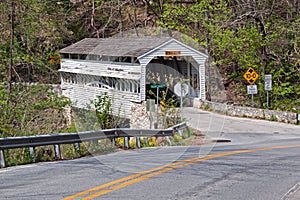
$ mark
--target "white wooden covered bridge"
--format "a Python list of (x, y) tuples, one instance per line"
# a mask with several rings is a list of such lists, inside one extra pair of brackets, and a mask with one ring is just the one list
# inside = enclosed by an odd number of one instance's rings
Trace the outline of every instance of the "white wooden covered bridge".
[(196, 98), (205, 99), (205, 67), (206, 55), (175, 39), (170, 37), (160, 38), (146, 37), (144, 38), (86, 38), (61, 50), (61, 69), (59, 70), (61, 74), (61, 83), (64, 95), (70, 98), (77, 107), (83, 107), (98, 95), (100, 95), (106, 92), (113, 97), (113, 105), (120, 115), (130, 119), (132, 105), (144, 102), (147, 98), (146, 94), (150, 84), (166, 84), (172, 92), (174, 88), (174, 83), (169, 84), (168, 82), (173, 82), (168, 77), (172, 74), (172, 80), (179, 78), (184, 78), (189, 80), (190, 89), (189, 98)]

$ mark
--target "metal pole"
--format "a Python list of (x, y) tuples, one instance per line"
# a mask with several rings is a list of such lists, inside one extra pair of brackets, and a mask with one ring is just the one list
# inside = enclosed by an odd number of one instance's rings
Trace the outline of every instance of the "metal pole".
[(0, 168), (5, 168), (6, 167), (6, 163), (4, 151), (3, 149), (0, 149)]
[(57, 159), (61, 159), (61, 155), (60, 146), (59, 144), (55, 144), (54, 147), (55, 155)]
[(127, 150), (129, 147), (129, 138), (128, 137), (124, 137), (124, 146)]
[(111, 141), (113, 146), (116, 146), (116, 142), (115, 138), (112, 138)]
[[(149, 100), (149, 113), (150, 123), (150, 127), (148, 128), (152, 129), (153, 126), (152, 126), (154, 119), (153, 121), (153, 116), (152, 113), (153, 115), (152, 111), (154, 111), (155, 107), (154, 109), (155, 104), (155, 100), (153, 101), (151, 100), (153, 99)], [(145, 144), (147, 147), (148, 145), (148, 137), (146, 137), (144, 138)], [(152, 105), (152, 102), (154, 102), (154, 105)]]
[(144, 138), (145, 146), (149, 146), (148, 139), (148, 137), (146, 137)]
[(158, 115), (159, 100), (159, 87), (157, 87), (157, 95), (156, 93), (157, 97), (157, 101), (156, 114), (156, 119), (157, 117), (156, 122), (156, 127), (154, 128), (158, 128), (158, 117), (159, 113)]
[(183, 100), (182, 87), (182, 82), (181, 85), (181, 92), (180, 90), (181, 94), (180, 101), (181, 115), (181, 121), (180, 122), (184, 121), (183, 120), (182, 114), (183, 112)]
[(136, 144), (137, 148), (141, 148), (141, 144), (140, 137), (136, 137)]
[(254, 107), (254, 94), (252, 94), (252, 107)]
[(30, 157), (31, 155), (32, 162), (36, 162), (36, 158), (35, 147), (29, 147)]
[(73, 145), (76, 153), (80, 154), (80, 143), (74, 143), (74, 145)]
[(267, 108), (269, 108), (269, 94), (267, 90)]
[(153, 122), (152, 109), (153, 105), (152, 104), (152, 100), (153, 99), (149, 100), (149, 113), (150, 123), (150, 127), (149, 127), (151, 130)]

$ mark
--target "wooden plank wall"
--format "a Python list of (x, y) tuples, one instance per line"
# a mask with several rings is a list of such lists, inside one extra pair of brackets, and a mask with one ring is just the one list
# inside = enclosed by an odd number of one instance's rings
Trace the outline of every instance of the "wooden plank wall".
[[(145, 66), (146, 67), (152, 59), (156, 56), (165, 56), (165, 55), (167, 51), (176, 51), (181, 53), (177, 56), (193, 57), (194, 66), (198, 67), (200, 83), (199, 96), (200, 99), (205, 100), (205, 62), (207, 58), (208, 57), (204, 54), (200, 54), (196, 51), (189, 47), (177, 41), (173, 40), (162, 46), (154, 51), (151, 52), (145, 55), (140, 57), (139, 59), (141, 66)], [(142, 100), (144, 100), (143, 96), (142, 95)], [(143, 81), (145, 80), (141, 80), (141, 84)], [(142, 75), (142, 79), (144, 78)]]
[(122, 63), (118, 64), (114, 63), (96, 61), (86, 60), (78, 60), (66, 59), (62, 59), (60, 72), (61, 71), (62, 71), (81, 74), (85, 74), (110, 77), (121, 78), (136, 80), (139, 80), (141, 77), (141, 69), (140, 65), (132, 63), (133, 64)]
[[(74, 59), (62, 59), (61, 68), (63, 94), (71, 99), (74, 105), (80, 108), (83, 108), (99, 95), (103, 95), (106, 91), (113, 99), (113, 111), (115, 114), (119, 114), (123, 117), (130, 118), (130, 113), (133, 102), (141, 103), (141, 92), (139, 87), (141, 87), (140, 80), (142, 75), (141, 74), (142, 70), (140, 65), (132, 63), (116, 63)], [(105, 83), (105, 77), (115, 82), (111, 90), (100, 87), (96, 87), (97, 83), (92, 83), (97, 81)]]
[(106, 92), (108, 92), (107, 94), (112, 97), (113, 113), (116, 115), (120, 115), (121, 117), (128, 118), (130, 119), (131, 115), (130, 111), (133, 104), (134, 103), (130, 100), (133, 98), (138, 98), (140, 94), (131, 94), (124, 92), (112, 92), (102, 88), (99, 88), (91, 86), (72, 84), (65, 84), (62, 86), (63, 90), (63, 95), (67, 97), (72, 101), (73, 105), (79, 108), (86, 108), (88, 104), (90, 106), (93, 108), (93, 104), (91, 104), (91, 100), (93, 100), (102, 95)]

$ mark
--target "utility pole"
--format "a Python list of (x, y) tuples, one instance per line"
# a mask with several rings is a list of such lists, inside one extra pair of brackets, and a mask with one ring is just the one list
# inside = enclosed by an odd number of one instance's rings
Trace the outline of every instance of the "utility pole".
[[(207, 90), (208, 94), (207, 99), (209, 101), (211, 101), (211, 86), (210, 79), (211, 81), (210, 76), (211, 76), (210, 65), (210, 55), (209, 57), (210, 50), (210, 30), (207, 28), (205, 36), (206, 44), (206, 48), (205, 53), (209, 56), (208, 60), (206, 61), (207, 71), (207, 80), (208, 84), (207, 82), (208, 92)], [(205, 18), (208, 24), (210, 19), (209, 10), (209, 2), (205, 2), (207, 3), (206, 8), (205, 14)]]
[(14, 41), (14, 34), (15, 24), (14, 26), (15, 20), (15, 2), (16, 1), (12, 0), (11, 5), (10, 19), (11, 23), (10, 43), (10, 49), (9, 54), (10, 58), (7, 75), (7, 86), (8, 102), (10, 102), (11, 96), (11, 91), (12, 83), (11, 85), (12, 80), (12, 76), (13, 60)]

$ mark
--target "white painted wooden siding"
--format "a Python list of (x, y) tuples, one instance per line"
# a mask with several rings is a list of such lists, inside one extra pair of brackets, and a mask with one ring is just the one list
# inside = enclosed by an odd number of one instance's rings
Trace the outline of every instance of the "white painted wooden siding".
[[(130, 113), (133, 102), (141, 103), (141, 92), (146, 85), (140, 82), (141, 76), (141, 67), (138, 65), (134, 65), (103, 63), (95, 61), (76, 60), (68, 59), (63, 59), (61, 65), (60, 71), (74, 74), (77, 80), (70, 83), (64, 82), (62, 78), (62, 88), (64, 88), (64, 92), (65, 96), (69, 97), (76, 106), (80, 108), (84, 108), (91, 100), (96, 98), (96, 96), (101, 95), (105, 92), (108, 92), (108, 95), (113, 96), (113, 109), (114, 113), (120, 112), (120, 116), (129, 118), (131, 114)], [(82, 84), (82, 83), (87, 81), (79, 81), (83, 78), (87, 78), (91, 82), (99, 80), (104, 77), (117, 78), (120, 80), (115, 86), (117, 90), (110, 91), (102, 88), (90, 86)]]
[(123, 92), (119, 91), (115, 93), (104, 89), (91, 86), (72, 84), (63, 84), (62, 87), (63, 91), (63, 95), (69, 98), (72, 102), (74, 106), (81, 108), (86, 108), (87, 106), (88, 105), (92, 107), (91, 100), (93, 100), (97, 98), (97, 96), (102, 96), (106, 91), (108, 95), (112, 97), (113, 113), (122, 117), (130, 118), (131, 116), (131, 108), (133, 104), (134, 103), (130, 100), (133, 99), (137, 99), (139, 98), (139, 94), (131, 94), (127, 92)]
[(191, 56), (196, 60), (198, 64), (204, 63), (207, 58), (208, 57), (204, 54), (200, 52), (195, 50), (188, 46), (174, 39), (169, 41), (168, 42), (152, 51), (138, 58), (140, 62), (140, 64), (145, 66), (146, 65), (151, 61), (153, 57), (158, 56), (165, 56), (165, 52), (168, 51), (180, 51), (180, 56)]
[[(140, 64), (126, 63), (112, 63), (99, 61), (68, 59), (61, 59), (61, 67), (60, 71), (68, 73), (78, 74), (78, 79), (70, 83), (62, 82), (63, 93), (73, 101), (77, 106), (82, 108), (91, 102), (91, 100), (96, 98), (97, 95), (101, 95), (106, 92), (113, 97), (113, 112), (119, 114), (123, 117), (130, 118), (131, 114), (131, 108), (134, 102), (140, 103), (146, 99), (146, 68), (150, 61), (156, 56), (165, 56), (165, 51), (180, 51), (180, 56), (193, 57), (193, 66), (195, 66), (199, 72), (200, 87), (199, 92), (199, 98), (205, 100), (205, 62), (208, 56), (174, 39), (172, 39), (138, 58)], [(81, 84), (76, 82), (85, 82), (84, 78), (91, 78), (90, 76), (106, 77), (115, 78), (119, 78), (120, 80), (115, 86), (116, 91), (114, 92), (108, 91), (102, 88)], [(133, 92), (137, 87), (131, 84), (139, 84), (139, 92)], [(88, 77), (83, 77), (85, 75)]]
[(98, 61), (82, 60), (62, 59), (61, 64), (61, 69), (58, 71), (67, 72), (81, 74), (86, 74), (91, 75), (102, 76), (119, 78), (123, 78), (135, 80), (139, 80), (141, 77), (141, 69), (140, 65), (128, 64), (129, 65), (123, 64), (107, 63), (103, 63)]
[(199, 68), (199, 72), (200, 86), (200, 90), (199, 99), (204, 100), (206, 100), (206, 96), (205, 83), (205, 64), (203, 63), (204, 64), (200, 64)]
[(141, 72), (140, 87), (140, 99), (141, 101), (145, 101), (146, 99), (146, 66), (141, 66), (141, 70), (142, 68)]
[[(208, 56), (174, 39), (172, 39), (164, 44), (138, 58), (140, 63), (142, 67), (146, 67), (151, 60), (156, 56), (165, 56), (165, 52), (168, 51), (180, 51), (180, 56), (191, 56), (196, 62), (199, 68), (198, 67), (200, 81), (200, 85), (199, 98), (203, 100), (205, 100), (205, 62)], [(145, 77), (141, 76), (142, 79), (145, 79), (143, 78)], [(142, 82), (145, 80), (140, 81)]]

